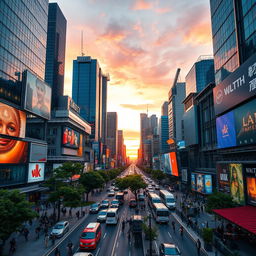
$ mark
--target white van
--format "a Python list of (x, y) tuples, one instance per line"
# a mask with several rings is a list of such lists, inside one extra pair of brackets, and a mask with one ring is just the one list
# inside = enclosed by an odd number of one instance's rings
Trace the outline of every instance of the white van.
[(117, 224), (119, 219), (118, 210), (117, 208), (109, 208), (107, 212), (106, 220), (106, 224), (112, 224), (116, 225)]
[(175, 200), (175, 198), (173, 194), (166, 190), (160, 190), (160, 193), (159, 194), (162, 199), (164, 204), (170, 209), (175, 209), (176, 205)]

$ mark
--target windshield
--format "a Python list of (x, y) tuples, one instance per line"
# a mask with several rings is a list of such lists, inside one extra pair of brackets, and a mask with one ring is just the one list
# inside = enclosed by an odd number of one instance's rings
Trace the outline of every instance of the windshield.
[(178, 255), (179, 254), (176, 248), (165, 248), (165, 255)]
[(54, 229), (63, 229), (64, 227), (64, 225), (60, 224), (58, 224), (54, 226)]
[(103, 200), (102, 203), (103, 204), (108, 204), (108, 201), (107, 200)]
[(114, 200), (113, 199), (112, 204), (118, 204), (120, 202), (116, 200)]
[(152, 203), (161, 203), (161, 200), (156, 198), (156, 199), (151, 200), (154, 202)]
[(170, 198), (166, 200), (168, 204), (169, 203), (174, 203), (175, 202), (174, 198)]
[(98, 204), (93, 204), (92, 203), (91, 208), (95, 208), (98, 207)]
[(99, 212), (99, 215), (105, 216), (107, 213), (108, 212)]
[(91, 239), (95, 238), (95, 233), (93, 232), (83, 232), (81, 236), (82, 239)]
[(157, 216), (169, 216), (169, 212), (167, 211), (157, 211)]
[(115, 213), (111, 212), (109, 212), (108, 214), (107, 212), (107, 217), (115, 217)]
[(123, 199), (125, 197), (122, 195), (116, 195), (116, 198), (119, 199)]

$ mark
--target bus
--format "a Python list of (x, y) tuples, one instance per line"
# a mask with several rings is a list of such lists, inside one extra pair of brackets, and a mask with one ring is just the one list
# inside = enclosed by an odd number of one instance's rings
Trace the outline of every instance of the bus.
[(117, 193), (115, 198), (118, 200), (120, 205), (123, 205), (124, 201), (124, 192), (119, 192)]
[(117, 208), (109, 208), (107, 212), (106, 220), (106, 224), (112, 224), (116, 225), (117, 224), (119, 219), (118, 210)]
[(167, 207), (162, 203), (154, 203), (153, 206), (152, 210), (153, 214), (153, 216), (155, 219), (157, 223), (168, 223), (169, 221), (169, 211)]
[(161, 200), (159, 196), (155, 193), (151, 192), (152, 193), (148, 193), (148, 205), (152, 208), (154, 203), (161, 203)]
[(175, 209), (176, 205), (175, 203), (175, 199), (173, 194), (166, 190), (160, 190), (160, 193), (159, 194), (162, 199), (164, 204), (170, 209)]

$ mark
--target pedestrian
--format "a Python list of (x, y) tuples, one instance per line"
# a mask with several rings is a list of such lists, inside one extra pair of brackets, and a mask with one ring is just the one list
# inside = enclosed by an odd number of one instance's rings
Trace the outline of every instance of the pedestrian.
[(16, 248), (16, 242), (15, 238), (12, 238), (10, 242), (10, 248), (9, 253), (12, 254), (15, 252)]
[(72, 209), (70, 207), (69, 212), (69, 216), (71, 219), (72, 215)]
[(32, 226), (32, 220), (30, 218), (29, 223), (29, 225)]
[(44, 239), (44, 243), (46, 249), (48, 246), (49, 239), (49, 235), (50, 234), (46, 233)]
[(78, 220), (80, 216), (80, 212), (78, 210), (76, 213), (77, 218)]
[(35, 230), (36, 235), (36, 239), (39, 239), (40, 227), (37, 227)]
[(172, 227), (175, 234), (175, 223), (176, 222), (172, 221)]
[(61, 256), (60, 253), (60, 251), (58, 247), (55, 249), (55, 251), (54, 255), (57, 256)]
[(69, 242), (67, 245), (68, 252), (68, 256), (72, 256), (73, 254), (73, 244), (70, 239)]
[(201, 242), (199, 238), (198, 237), (196, 244), (197, 250), (197, 254), (200, 255), (201, 246)]
[(180, 226), (180, 234), (183, 241), (183, 236), (184, 230), (183, 226)]
[(28, 241), (29, 230), (26, 228), (24, 228), (23, 233), (24, 236), (26, 241)]
[(52, 246), (54, 246), (56, 238), (54, 234), (51, 236)]

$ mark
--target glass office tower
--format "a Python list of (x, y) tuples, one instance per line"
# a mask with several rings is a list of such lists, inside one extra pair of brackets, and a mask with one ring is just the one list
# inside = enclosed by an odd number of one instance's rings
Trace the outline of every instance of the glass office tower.
[(57, 3), (49, 3), (48, 20), (47, 44), (46, 53), (46, 61), (45, 76), (45, 80), (52, 88), (52, 109), (58, 105), (58, 97), (63, 96), (64, 90), (64, 79), (65, 59), (66, 37), (66, 31), (67, 21)]
[(256, 2), (253, 0), (210, 0), (213, 42), (213, 47), (215, 70), (215, 80), (217, 84), (224, 80), (228, 75), (234, 71), (254, 53), (256, 52), (256, 21), (255, 17), (256, 9)]

